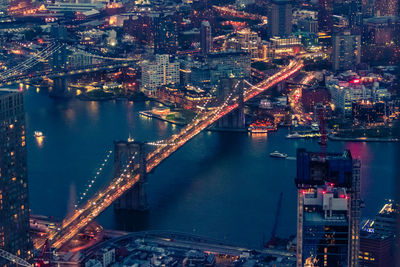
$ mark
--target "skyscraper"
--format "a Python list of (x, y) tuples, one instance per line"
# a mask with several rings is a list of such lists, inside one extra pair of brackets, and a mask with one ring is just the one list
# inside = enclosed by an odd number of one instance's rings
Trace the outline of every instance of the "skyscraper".
[(318, 30), (321, 32), (331, 32), (333, 28), (333, 0), (319, 0), (318, 3)]
[(279, 36), (280, 37), (286, 37), (292, 34), (292, 6), (291, 1), (285, 0), (272, 0), (270, 5), (268, 9), (268, 36), (271, 37)]
[[(30, 259), (32, 256), (32, 251), (29, 233), (30, 226), (29, 221), (28, 188), (26, 161), (26, 143), (25, 136), (26, 132), (25, 125), (24, 100), (22, 92), (0, 92), (0, 185), (0, 248), (18, 256), (24, 259)], [(7, 263), (0, 258), (0, 266), (5, 266)]]
[(356, 65), (360, 63), (361, 53), (361, 36), (352, 34), (351, 35), (350, 31), (344, 31), (346, 32), (336, 34), (333, 38), (333, 47), (332, 56), (333, 70), (337, 71), (338, 70), (346, 70), (353, 69)]
[(345, 151), (341, 153), (322, 153), (308, 152), (304, 149), (297, 149), (297, 176), (295, 180), (298, 191), (297, 249), (297, 267), (315, 264), (315, 266), (358, 266), (359, 244), (360, 191), (360, 162), (352, 158), (350, 151)]
[(200, 42), (201, 52), (204, 55), (208, 54), (212, 49), (212, 44), (211, 27), (209, 22), (207, 21), (203, 21), (201, 24), (200, 32), (201, 38)]

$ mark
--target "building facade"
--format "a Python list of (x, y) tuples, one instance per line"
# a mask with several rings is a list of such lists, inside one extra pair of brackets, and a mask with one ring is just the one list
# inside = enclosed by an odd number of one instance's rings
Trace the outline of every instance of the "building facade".
[(379, 235), (381, 234), (363, 232), (363, 230), (360, 235), (360, 253), (359, 258), (360, 266), (365, 267), (389, 267), (394, 266), (393, 263), (394, 260), (393, 255), (393, 248), (394, 240), (393, 236)]
[(359, 246), (360, 193), (360, 162), (352, 158), (350, 151), (338, 153), (309, 152), (304, 149), (297, 149), (297, 175), (295, 182), (298, 189), (298, 210), (297, 233), (297, 266), (358, 266)]
[(339, 77), (335, 77), (331, 76), (326, 77), (326, 86), (330, 93), (332, 98), (332, 102), (336, 109), (340, 110), (345, 117), (349, 117), (352, 115), (353, 103), (358, 102), (365, 101), (373, 103), (390, 100), (391, 95), (386, 88), (381, 86), (379, 82), (366, 82), (370, 79), (367, 77), (358, 77), (360, 76), (348, 77), (346, 78), (339, 75)]
[(354, 69), (356, 65), (360, 63), (361, 55), (361, 35), (352, 35), (349, 31), (345, 31), (345, 32), (337, 34), (333, 37), (333, 41), (332, 62), (334, 71)]
[(250, 54), (245, 52), (239, 51), (234, 51), (230, 52), (212, 53), (207, 56), (207, 65), (210, 72), (210, 82), (213, 86), (219, 84), (222, 79), (229, 78), (242, 78), (246, 79), (250, 78), (251, 70), (251, 58)]
[[(26, 134), (23, 92), (0, 92), (0, 99), (0, 164), (0, 248), (28, 261), (33, 256), (29, 232), (30, 228), (29, 219), (28, 187), (26, 153)], [(7, 266), (7, 262), (0, 258), (0, 266)]]

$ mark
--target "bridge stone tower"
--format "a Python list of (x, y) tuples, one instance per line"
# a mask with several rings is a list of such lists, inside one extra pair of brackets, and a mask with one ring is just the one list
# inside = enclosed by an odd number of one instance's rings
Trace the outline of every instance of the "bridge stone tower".
[[(231, 79), (226, 79), (221, 82), (220, 88), (223, 91), (218, 94), (221, 98), (222, 95), (224, 100), (227, 95), (227, 91), (236, 90), (237, 92), (239, 104), (238, 108), (228, 114), (217, 121), (215, 126), (219, 129), (225, 129), (245, 130), (245, 124), (244, 101), (244, 84), (243, 80)], [(237, 83), (240, 83), (236, 86), (236, 85)]]
[[(143, 211), (148, 209), (146, 189), (146, 178), (147, 174), (146, 165), (146, 159), (145, 144), (141, 142), (131, 141), (114, 141), (114, 177), (120, 176), (124, 171), (130, 160), (134, 157), (133, 163), (128, 167), (127, 172), (132, 176), (139, 173), (139, 181), (134, 186), (118, 199), (114, 203), (114, 210), (130, 210)], [(139, 169), (134, 173), (133, 166), (139, 163)]]

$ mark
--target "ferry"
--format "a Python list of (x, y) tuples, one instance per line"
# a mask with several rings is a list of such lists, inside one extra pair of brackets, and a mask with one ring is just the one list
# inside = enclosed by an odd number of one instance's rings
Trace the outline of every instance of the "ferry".
[(249, 127), (248, 130), (249, 132), (254, 133), (267, 133), (272, 131), (276, 131), (276, 128), (274, 127)]
[(257, 121), (253, 123), (249, 126), (248, 131), (252, 133), (266, 133), (277, 130), (277, 128), (276, 124), (267, 120), (257, 120)]
[(286, 135), (286, 138), (291, 139), (293, 139), (302, 138), (303, 136), (296, 132), (295, 133)]
[(314, 123), (311, 125), (300, 125), (292, 126), (290, 130), (290, 133), (285, 137), (289, 139), (308, 138), (319, 138), (321, 135), (318, 124)]
[(278, 152), (279, 151), (273, 151), (275, 152), (271, 152), (270, 155), (271, 157), (280, 158), (287, 158), (288, 156), (287, 154)]
[(35, 131), (34, 134), (35, 137), (40, 138), (38, 137), (43, 137), (43, 133), (40, 131)]

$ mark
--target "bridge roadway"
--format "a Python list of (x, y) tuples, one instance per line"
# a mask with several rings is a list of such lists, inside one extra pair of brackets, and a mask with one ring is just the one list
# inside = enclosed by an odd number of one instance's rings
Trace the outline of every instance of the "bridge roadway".
[[(58, 232), (53, 232), (49, 234), (49, 240), (54, 248), (59, 249), (77, 234), (102, 212), (136, 183), (139, 179), (139, 174), (136, 174), (139, 167), (136, 165), (132, 167), (135, 175), (131, 176), (131, 173), (123, 174), (119, 177), (114, 178), (108, 186), (92, 197), (74, 213), (66, 218), (63, 222), (62, 230)], [(147, 172), (151, 171), (160, 163), (193, 137), (225, 115), (238, 107), (237, 97), (224, 102), (223, 104), (211, 110), (206, 111), (195, 119), (181, 130), (179, 134), (174, 135), (164, 144), (159, 146), (147, 156)], [(251, 86), (244, 90), (244, 100), (246, 101), (252, 98), (291, 76), (303, 67), (302, 61), (298, 60), (292, 60), (286, 67), (255, 86)]]
[(133, 61), (128, 61), (112, 63), (103, 63), (95, 65), (87, 66), (80, 68), (69, 69), (65, 70), (43, 71), (31, 74), (15, 75), (2, 80), (0, 80), (0, 87), (15, 84), (28, 82), (40, 78), (54, 78), (65, 77), (75, 75), (100, 71), (116, 69), (117, 68), (127, 67), (138, 64), (138, 60), (131, 60)]

